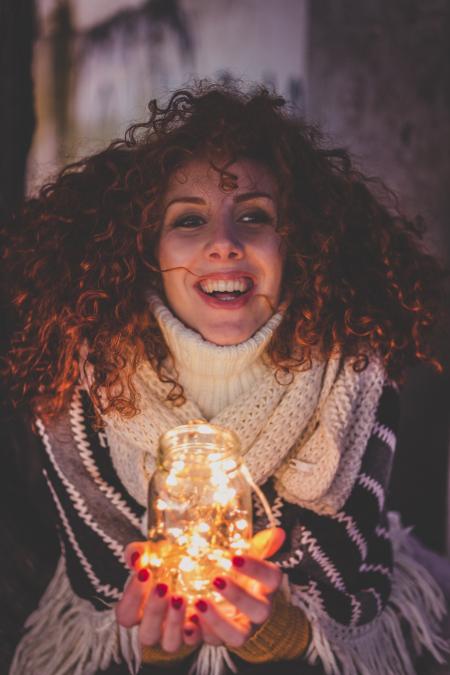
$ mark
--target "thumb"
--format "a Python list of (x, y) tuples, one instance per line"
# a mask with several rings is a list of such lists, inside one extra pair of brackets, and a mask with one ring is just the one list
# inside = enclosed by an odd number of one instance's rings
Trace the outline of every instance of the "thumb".
[(271, 528), (263, 530), (254, 535), (251, 541), (249, 553), (260, 558), (268, 558), (275, 554), (284, 543), (286, 535), (284, 529), (276, 527), (278, 528)]

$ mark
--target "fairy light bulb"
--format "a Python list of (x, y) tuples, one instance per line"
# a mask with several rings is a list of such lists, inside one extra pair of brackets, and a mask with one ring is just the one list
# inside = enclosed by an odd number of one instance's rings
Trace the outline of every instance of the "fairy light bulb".
[[(240, 456), (238, 437), (230, 430), (200, 421), (173, 428), (161, 437), (157, 468), (150, 482), (148, 499), (149, 547), (154, 554), (149, 556), (149, 563), (155, 580), (167, 582), (172, 592), (185, 595), (189, 603), (193, 603), (198, 596), (217, 598), (210, 582), (214, 577), (231, 569), (231, 556), (248, 550), (252, 529), (251, 486)], [(152, 561), (160, 562), (153, 566)]]

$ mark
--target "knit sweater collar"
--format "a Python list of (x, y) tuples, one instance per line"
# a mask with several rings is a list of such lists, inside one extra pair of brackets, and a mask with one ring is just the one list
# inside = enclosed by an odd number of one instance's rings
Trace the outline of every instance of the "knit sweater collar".
[(185, 390), (187, 395), (197, 404), (208, 419), (214, 416), (239, 396), (247, 391), (259, 381), (268, 367), (264, 360), (263, 355), (274, 332), (283, 317), (279, 312), (275, 314), (249, 339), (237, 345), (220, 346), (206, 340), (197, 332), (187, 327), (177, 318), (172, 313), (157, 295), (151, 293), (148, 297), (150, 308), (157, 320), (173, 358), (177, 379)]

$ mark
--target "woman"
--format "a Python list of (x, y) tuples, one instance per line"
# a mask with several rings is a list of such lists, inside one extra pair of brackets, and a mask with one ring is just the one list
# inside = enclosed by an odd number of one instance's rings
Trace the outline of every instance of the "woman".
[[(112, 667), (137, 669), (142, 653), (148, 672), (186, 672), (191, 661), (203, 675), (233, 669), (239, 672), (307, 672), (307, 663), (315, 665), (314, 672), (390, 674), (415, 673), (414, 656), (425, 648), (441, 661), (444, 644), (438, 629), (444, 610), (439, 588), (408, 552), (408, 537), (384, 506), (398, 419), (397, 390), (406, 366), (423, 360), (439, 366), (430, 347), (430, 334), (439, 314), (444, 272), (422, 248), (418, 228), (380, 203), (344, 152), (325, 149), (317, 132), (283, 112), (283, 101), (262, 90), (250, 95), (212, 86), (175, 93), (165, 110), (152, 103), (149, 123), (132, 126), (124, 140), (68, 168), (24, 207), (6, 254), (18, 326), (7, 360), (14, 398), (29, 404), (41, 442), (44, 474), (55, 506), (63, 552), (55, 574), (16, 652), (11, 673), (84, 674)], [(171, 596), (165, 584), (156, 584), (143, 561), (140, 528), (160, 434), (199, 416), (237, 431), (248, 469), (267, 495), (279, 527), (256, 534), (250, 554), (232, 558), (236, 575), (211, 579), (211, 583), (239, 611), (231, 621), (213, 601), (200, 597), (195, 615), (187, 614), (185, 598)], [(269, 525), (256, 509), (254, 528), (259, 532)]]

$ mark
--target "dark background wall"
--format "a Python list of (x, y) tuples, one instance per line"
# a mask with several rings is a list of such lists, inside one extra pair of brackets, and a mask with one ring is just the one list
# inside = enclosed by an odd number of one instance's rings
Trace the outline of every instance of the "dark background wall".
[[(311, 0), (309, 18), (308, 116), (322, 124), (338, 145), (342, 145), (354, 152), (362, 169), (370, 174), (380, 176), (397, 192), (402, 210), (411, 216), (421, 213), (427, 221), (427, 243), (448, 262), (450, 255), (450, 2), (442, 0)], [(419, 367), (410, 373), (402, 394), (402, 422), (392, 485), (391, 504), (402, 512), (407, 523), (416, 525), (416, 530), (424, 541), (443, 550), (446, 545), (450, 390), (449, 372), (439, 377), (426, 368)], [(448, 359), (449, 352), (448, 345), (443, 344)]]

